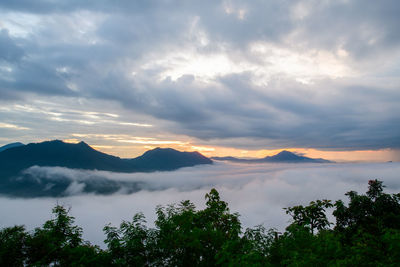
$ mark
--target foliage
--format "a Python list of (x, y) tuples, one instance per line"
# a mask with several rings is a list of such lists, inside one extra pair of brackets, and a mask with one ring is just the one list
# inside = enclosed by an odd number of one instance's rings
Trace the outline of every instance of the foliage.
[(62, 206), (58, 205), (53, 208), (54, 219), (45, 222), (41, 228), (37, 228), (31, 233), (27, 233), (23, 227), (18, 226), (2, 229), (0, 233), (0, 266), (26, 266), (24, 265), (34, 266), (92, 266), (106, 263), (107, 255), (96, 246), (92, 246), (89, 242), (84, 242), (81, 237), (83, 231), (80, 227), (73, 225), (74, 221), (74, 217), (68, 215), (68, 210)]
[(309, 205), (305, 207), (301, 205), (287, 208), (285, 208), (287, 214), (289, 214), (297, 225), (310, 229), (311, 233), (314, 234), (314, 229), (321, 230), (326, 229), (331, 224), (328, 220), (325, 213), (325, 209), (333, 207), (330, 200), (318, 200), (314, 201), (311, 201)]
[[(221, 200), (218, 191), (213, 188), (206, 196), (206, 208), (198, 211), (194, 204), (187, 200), (176, 205), (158, 206), (156, 210), (157, 217), (154, 228), (148, 228), (144, 215), (140, 213), (135, 214), (131, 221), (123, 221), (118, 228), (109, 224), (104, 227), (107, 249), (103, 250), (82, 239), (82, 229), (74, 224), (74, 219), (66, 208), (58, 205), (53, 209), (54, 218), (46, 222), (40, 227), (28, 233), (23, 226), (15, 226), (0, 230), (0, 266), (184, 266), (366, 266), (397, 266), (400, 261), (400, 194), (387, 194), (381, 181), (371, 179), (367, 193), (360, 195), (352, 190), (345, 194), (349, 199), (347, 203), (338, 199), (333, 205), (330, 200), (318, 200), (310, 202), (307, 206), (300, 205), (286, 208), (286, 213), (291, 216), (292, 222), (282, 234), (273, 229), (267, 229), (261, 225), (242, 231), (239, 214), (230, 212), (227, 203)], [(331, 229), (332, 223), (327, 220), (327, 209), (332, 209), (336, 222)]]
[(28, 236), (23, 226), (15, 226), (13, 227), (5, 228), (0, 231), (0, 266), (23, 266), (26, 255), (25, 250), (26, 252), (26, 239)]

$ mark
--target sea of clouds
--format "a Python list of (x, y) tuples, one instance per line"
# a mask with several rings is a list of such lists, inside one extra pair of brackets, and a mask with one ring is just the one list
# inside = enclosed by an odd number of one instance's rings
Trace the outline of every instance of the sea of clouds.
[[(268, 228), (284, 229), (290, 219), (282, 208), (306, 203), (316, 199), (346, 200), (344, 194), (351, 190), (364, 194), (367, 189), (367, 182), (371, 179), (378, 179), (383, 181), (388, 192), (395, 193), (400, 192), (400, 163), (383, 163), (301, 164), (244, 164), (217, 162), (213, 164), (180, 169), (172, 172), (134, 173), (128, 174), (99, 171), (75, 170), (57, 167), (32, 167), (25, 172), (41, 177), (63, 177), (71, 180), (70, 186), (65, 190), (66, 197), (54, 198), (20, 198), (0, 197), (0, 227), (24, 224), (29, 230), (41, 225), (51, 217), (51, 209), (58, 203), (71, 208), (70, 212), (76, 219), (76, 223), (83, 228), (84, 238), (103, 247), (104, 236), (102, 229), (108, 222), (118, 226), (123, 220), (130, 220), (135, 213), (143, 211), (150, 227), (154, 225), (156, 206), (174, 203), (189, 199), (199, 208), (204, 208), (205, 204), (204, 196), (212, 188), (216, 188), (220, 193), (222, 199), (228, 202), (232, 212), (239, 212), (243, 227), (252, 227), (261, 223)], [(103, 181), (111, 180), (120, 185), (120, 191), (111, 195), (83, 194), (87, 182), (93, 183), (97, 179)], [(132, 183), (138, 191), (129, 194)]]

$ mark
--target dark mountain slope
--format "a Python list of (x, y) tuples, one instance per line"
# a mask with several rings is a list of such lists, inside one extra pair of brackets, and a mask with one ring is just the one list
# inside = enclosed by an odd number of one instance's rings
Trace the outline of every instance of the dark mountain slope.
[(210, 159), (197, 152), (180, 152), (173, 149), (167, 148), (158, 148), (145, 152), (142, 156), (129, 160), (131, 165), (135, 167), (139, 171), (146, 171), (173, 170), (178, 168), (185, 167), (194, 166), (200, 164), (211, 164), (212, 162)]
[[(51, 167), (64, 167), (72, 169), (112, 171), (113, 172), (139, 172), (168, 171), (200, 164), (212, 164), (211, 160), (196, 152), (180, 152), (173, 149), (164, 149), (158, 148), (148, 151), (141, 156), (133, 159), (123, 159), (100, 152), (83, 142), (76, 144), (65, 143), (59, 140), (55, 140), (15, 147), (0, 152), (0, 194), (24, 197), (51, 196), (64, 196), (77, 189), (83, 192), (92, 192), (100, 194), (108, 194), (116, 192), (123, 187), (130, 193), (141, 189), (135, 182), (122, 182), (100, 177), (95, 173), (88, 175), (78, 171), (72, 179), (67, 174), (57, 173), (49, 174), (37, 168), (26, 170), (32, 166)], [(78, 175), (83, 177), (74, 177)]]
[(284, 150), (279, 153), (273, 156), (266, 157), (261, 161), (270, 162), (301, 162), (320, 163), (329, 163), (330, 161), (323, 159), (315, 159), (297, 155), (297, 154)]
[(106, 154), (95, 150), (85, 143), (81, 142), (77, 144), (65, 143), (56, 139), (55, 141), (48, 141), (40, 143), (33, 143), (23, 146), (16, 147), (8, 149), (0, 153), (0, 170), (4, 169), (16, 171), (20, 171), (35, 165), (40, 166), (56, 166), (80, 169), (86, 169), (93, 170), (93, 169), (124, 172), (129, 171), (135, 171), (127, 163), (127, 162), (117, 157)]
[(19, 142), (14, 142), (16, 143), (11, 143), (3, 146), (1, 147), (0, 148), (0, 152), (1, 152), (10, 148), (22, 146), (24, 146), (24, 144)]
[(183, 167), (194, 166), (200, 164), (211, 164), (212, 161), (197, 152), (182, 152), (168, 148), (165, 149), (159, 148), (145, 152), (143, 155), (133, 159), (123, 159), (100, 152), (92, 148), (83, 141), (77, 144), (65, 143), (56, 139), (55, 141), (48, 141), (40, 143), (34, 143), (8, 149), (0, 153), (0, 170), (19, 171), (35, 165), (40, 166), (56, 166), (76, 169), (97, 170), (120, 172), (152, 171), (165, 170), (172, 170)]

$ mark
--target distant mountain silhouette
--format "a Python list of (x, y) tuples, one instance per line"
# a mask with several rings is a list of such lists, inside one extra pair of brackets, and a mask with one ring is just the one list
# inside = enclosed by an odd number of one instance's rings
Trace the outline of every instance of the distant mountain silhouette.
[[(62, 177), (48, 182), (46, 177), (39, 178), (46, 182), (37, 181), (38, 177), (32, 177), (32, 174), (28, 174), (23, 171), (33, 166), (54, 167), (64, 167), (73, 169), (92, 170), (98, 170), (129, 173), (134, 172), (170, 171), (183, 167), (187, 167), (202, 164), (212, 164), (211, 160), (197, 152), (180, 152), (176, 150), (168, 148), (158, 148), (146, 152), (141, 156), (131, 159), (123, 159), (97, 151), (85, 143), (81, 142), (77, 144), (66, 143), (57, 140), (38, 143), (33, 143), (26, 145), (12, 147), (0, 152), (0, 193), (4, 194), (22, 196), (58, 196), (70, 185), (71, 181), (67, 181)], [(95, 183), (85, 187), (89, 192), (104, 193), (112, 193), (119, 189), (112, 180), (102, 181), (101, 191)], [(47, 181), (52, 190), (43, 190)]]
[(274, 163), (332, 163), (332, 161), (327, 160), (319, 158), (320, 159), (315, 159), (297, 155), (297, 154), (284, 150), (279, 153), (273, 156), (268, 156), (264, 158), (256, 159), (243, 159), (227, 156), (229, 157), (212, 157), (211, 159), (215, 160), (224, 161), (238, 162), (247, 163), (261, 163), (265, 162)]
[(144, 153), (143, 155), (133, 159), (129, 160), (129, 164), (134, 167), (138, 171), (151, 171), (168, 170), (172, 170), (183, 167), (194, 166), (200, 164), (211, 164), (212, 161), (198, 152), (180, 152), (176, 150), (169, 148), (155, 148), (157, 149), (150, 150)]
[(22, 146), (25, 144), (18, 142), (14, 142), (16, 143), (11, 143), (3, 146), (1, 147), (0, 148), (0, 152), (1, 152), (7, 149), (20, 146)]

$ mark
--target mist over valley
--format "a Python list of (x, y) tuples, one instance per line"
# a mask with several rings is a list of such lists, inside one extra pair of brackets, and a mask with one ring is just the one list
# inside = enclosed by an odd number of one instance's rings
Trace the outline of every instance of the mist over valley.
[[(223, 200), (227, 201), (232, 212), (239, 212), (244, 227), (252, 227), (261, 223), (268, 228), (273, 227), (281, 230), (287, 224), (289, 219), (282, 208), (305, 203), (318, 199), (345, 199), (344, 194), (351, 190), (362, 192), (366, 190), (368, 180), (377, 178), (383, 181), (389, 192), (400, 192), (400, 181), (397, 176), (400, 171), (400, 163), (372, 163), (301, 164), (279, 163), (255, 163), (251, 164), (241, 163), (216, 162), (211, 165), (202, 165), (184, 168), (169, 172), (135, 173), (118, 173), (103, 171), (77, 170), (61, 167), (33, 167), (27, 170), (30, 174), (51, 179), (63, 177), (71, 181), (68, 194), (61, 197), (20, 198), (0, 197), (0, 214), (8, 214), (0, 219), (0, 227), (24, 224), (29, 229), (39, 226), (51, 216), (50, 209), (58, 203), (71, 208), (71, 214), (76, 217), (76, 223), (83, 227), (85, 238), (102, 246), (105, 238), (102, 228), (108, 223), (119, 225), (122, 220), (129, 220), (136, 212), (144, 212), (150, 226), (154, 220), (156, 206), (177, 203), (183, 200), (191, 200), (199, 208), (204, 208), (204, 195), (215, 187), (220, 193)], [(102, 184), (106, 181), (111, 181), (121, 185), (121, 189), (112, 194), (102, 195), (84, 192), (85, 187), (96, 182)], [(135, 192), (128, 193), (133, 185), (137, 186)]]

